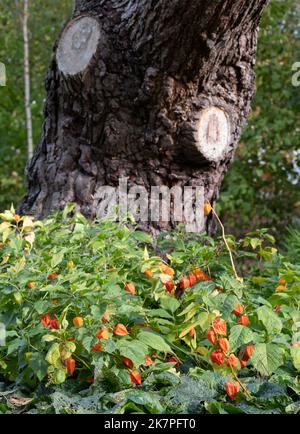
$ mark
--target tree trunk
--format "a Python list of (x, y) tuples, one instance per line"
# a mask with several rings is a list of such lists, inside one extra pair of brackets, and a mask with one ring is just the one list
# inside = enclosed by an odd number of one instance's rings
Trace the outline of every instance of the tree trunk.
[[(43, 217), (53, 210), (62, 208), (69, 202), (75, 202), (79, 210), (89, 218), (99, 217), (103, 199), (102, 186), (118, 187), (120, 178), (128, 178), (128, 188), (135, 186), (144, 187), (149, 193), (152, 186), (181, 187), (203, 187), (206, 200), (215, 203), (224, 174), (233, 158), (235, 150), (250, 109), (250, 103), (255, 90), (254, 70), (259, 22), (268, 0), (99, 0), (89, 1), (77, 0), (73, 17), (65, 26), (55, 47), (55, 55), (47, 75), (46, 84), (48, 95), (45, 107), (45, 120), (42, 139), (27, 169), (28, 193), (21, 205), (21, 212)], [(170, 221), (146, 222), (143, 227), (155, 230), (169, 229), (175, 226), (178, 219), (172, 214)], [(212, 232), (213, 223), (209, 217), (206, 222), (207, 231)]]

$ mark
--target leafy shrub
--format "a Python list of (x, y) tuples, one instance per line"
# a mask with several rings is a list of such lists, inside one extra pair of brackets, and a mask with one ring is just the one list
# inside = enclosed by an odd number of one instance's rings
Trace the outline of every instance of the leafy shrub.
[[(6, 344), (0, 348), (0, 376), (8, 388), (10, 383), (36, 398), (26, 407), (29, 412), (136, 412), (157, 413), (188, 412), (230, 413), (273, 412), (299, 412), (300, 383), (297, 376), (300, 368), (300, 348), (298, 344), (300, 329), (300, 267), (290, 261), (276, 250), (273, 238), (264, 230), (253, 232), (241, 240), (226, 237), (243, 279), (235, 278), (230, 260), (222, 239), (214, 240), (207, 236), (186, 234), (181, 228), (171, 234), (164, 234), (154, 243), (150, 236), (134, 227), (130, 229), (123, 224), (109, 221), (89, 222), (80, 214), (69, 215), (73, 208), (70, 204), (64, 212), (55, 214), (43, 222), (35, 222), (29, 217), (18, 217), (13, 209), (1, 214), (0, 277), (0, 321), (6, 325)], [(10, 411), (9, 407), (3, 407), (0, 411)]]

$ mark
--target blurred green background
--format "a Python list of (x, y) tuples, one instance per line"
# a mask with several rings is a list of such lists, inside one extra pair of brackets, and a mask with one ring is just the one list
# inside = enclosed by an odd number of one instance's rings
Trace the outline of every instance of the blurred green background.
[[(299, 225), (300, 211), (299, 183), (300, 177), (300, 87), (292, 87), (292, 67), (295, 62), (300, 62), (300, 7), (299, 0), (271, 0), (270, 5), (265, 13), (260, 32), (257, 65), (257, 94), (252, 106), (253, 110), (246, 129), (241, 140), (236, 159), (226, 175), (218, 204), (218, 209), (229, 232), (239, 235), (254, 228), (269, 227), (279, 234), (290, 225)], [(6, 63), (7, 73), (7, 87), (0, 87), (0, 210), (7, 208), (12, 203), (17, 204), (24, 193), (24, 179), (23, 174), (26, 161), (26, 137), (23, 82), (23, 42), (20, 15), (22, 11), (22, 1), (1, 0), (0, 21), (0, 62)], [(73, 0), (31, 0), (29, 20), (30, 36), (31, 90), (31, 103), (33, 118), (34, 144), (38, 143), (41, 134), (45, 93), (44, 86), (44, 77), (51, 58), (53, 45), (65, 20), (72, 14)]]

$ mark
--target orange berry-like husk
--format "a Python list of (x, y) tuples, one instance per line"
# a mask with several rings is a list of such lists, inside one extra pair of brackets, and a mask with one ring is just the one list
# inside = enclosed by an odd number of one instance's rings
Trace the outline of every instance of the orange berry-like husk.
[(125, 291), (130, 294), (135, 295), (136, 293), (136, 289), (134, 284), (129, 282), (129, 284), (128, 282), (125, 286)]
[(103, 348), (101, 344), (99, 343), (92, 346), (92, 350), (95, 354), (95, 352), (99, 352), (102, 351)]
[(59, 324), (57, 319), (55, 318), (53, 319), (51, 319), (50, 322), (50, 328), (53, 329), (58, 330), (59, 328)]
[(49, 327), (51, 322), (51, 318), (49, 313), (46, 314), (41, 317), (41, 319), (42, 325), (47, 328), (48, 327)]
[(219, 350), (214, 350), (211, 354), (210, 358), (212, 362), (220, 366), (224, 363), (225, 359), (225, 355), (222, 350), (218, 349)]
[(212, 207), (209, 202), (206, 202), (204, 205), (204, 212), (205, 216), (209, 216), (212, 211)]
[(84, 321), (82, 317), (78, 316), (78, 317), (73, 318), (73, 325), (76, 327), (82, 327), (84, 323)]
[(107, 311), (106, 311), (101, 318), (101, 322), (104, 323), (108, 323), (110, 319), (110, 313)]
[(190, 287), (190, 281), (188, 277), (184, 277), (182, 278), (181, 278), (179, 282), (180, 288), (185, 290), (186, 289)]
[(216, 334), (223, 335), (221, 336), (226, 336), (227, 334), (227, 326), (226, 321), (221, 318), (218, 318), (213, 321), (213, 328)]
[(211, 345), (215, 345), (217, 341), (217, 336), (213, 329), (212, 328), (209, 330), (207, 330), (206, 335), (207, 339), (213, 344)]
[(75, 370), (76, 365), (76, 361), (74, 359), (70, 358), (66, 360), (66, 365), (68, 373), (72, 376)]
[(197, 282), (197, 278), (196, 275), (192, 274), (193, 275), (189, 275), (188, 279), (189, 277), (190, 286), (194, 286)]
[(236, 315), (242, 315), (244, 312), (244, 306), (241, 304), (237, 304), (237, 306), (232, 310), (232, 314), (233, 313)]
[(220, 348), (226, 353), (229, 351), (229, 342), (226, 338), (223, 338), (219, 339), (218, 343)]
[(278, 285), (276, 288), (276, 290), (277, 292), (284, 291), (287, 289), (285, 285)]
[(248, 362), (244, 360), (240, 360), (241, 369), (242, 369), (246, 368), (247, 363)]
[(233, 368), (237, 368), (239, 361), (239, 360), (234, 354), (230, 354), (227, 360), (226, 364), (228, 367), (232, 366)]
[(127, 358), (128, 357), (123, 357), (122, 360), (123, 365), (127, 367), (128, 368), (132, 369), (134, 365), (134, 364), (131, 359)]
[(161, 264), (160, 269), (163, 273), (168, 275), (172, 277), (176, 274), (175, 273), (174, 269), (170, 267), (165, 264)]
[(155, 363), (149, 355), (147, 355), (145, 359), (145, 364), (146, 366), (150, 366), (154, 364)]
[(113, 333), (116, 335), (120, 336), (124, 336), (128, 334), (128, 332), (126, 328), (123, 324), (117, 324), (119, 325), (115, 326)]
[(239, 392), (240, 388), (240, 383), (239, 385), (238, 381), (233, 380), (228, 382), (227, 382), (225, 386), (226, 391), (231, 400), (233, 400), (235, 399), (235, 395)]
[(165, 283), (165, 286), (168, 293), (172, 293), (173, 289), (174, 291), (175, 283), (171, 280), (169, 280), (169, 281)]
[(242, 360), (247, 362), (251, 357), (254, 351), (255, 347), (254, 343), (253, 344), (247, 345), (242, 351)]
[(189, 335), (193, 338), (195, 335), (195, 329), (196, 328), (192, 327), (189, 332)]
[(52, 280), (57, 279), (58, 276), (57, 273), (52, 273), (48, 275), (48, 279)]
[(246, 327), (249, 326), (250, 322), (249, 318), (247, 317), (249, 316), (244, 315), (242, 316), (241, 317), (237, 319), (237, 324), (242, 325)]
[(141, 385), (142, 383), (142, 379), (140, 373), (137, 371), (133, 371), (130, 373), (130, 377), (132, 382), (133, 383), (137, 385)]
[(177, 363), (174, 366), (174, 368), (178, 368), (180, 366), (180, 362), (176, 356), (172, 356), (168, 358), (167, 361), (169, 363)]
[(144, 271), (144, 275), (149, 278), (152, 278), (154, 274), (152, 270), (150, 269), (148, 269)]
[(102, 339), (107, 340), (109, 339), (109, 329), (106, 327), (101, 327), (100, 331), (98, 332), (96, 336), (98, 339)]

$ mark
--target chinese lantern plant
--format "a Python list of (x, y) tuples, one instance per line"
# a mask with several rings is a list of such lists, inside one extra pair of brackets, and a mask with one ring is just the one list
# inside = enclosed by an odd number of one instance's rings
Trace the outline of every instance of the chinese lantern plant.
[[(165, 381), (178, 384), (190, 378), (201, 383), (210, 374), (221, 380), (211, 399), (237, 406), (244, 400), (255, 406), (257, 392), (252, 383), (266, 377), (269, 382), (280, 382), (284, 371), (286, 380), (292, 387), (299, 372), (299, 297), (300, 275), (298, 267), (281, 254), (271, 249), (265, 232), (248, 235), (245, 240), (229, 242), (237, 273), (244, 269), (243, 279), (237, 279), (223, 238), (214, 240), (204, 235), (197, 236), (184, 233), (180, 228), (157, 242), (157, 250), (152, 247), (151, 237), (147, 234), (109, 221), (89, 222), (78, 213), (68, 219), (69, 206), (63, 213), (58, 213), (41, 223), (36, 223), (23, 217), (16, 223), (15, 212), (6, 212), (0, 226), (0, 322), (6, 323), (6, 344), (0, 348), (0, 381), (22, 383), (35, 389), (40, 382), (55, 386), (75, 382), (85, 388), (104, 388), (106, 393), (128, 389), (139, 393), (153, 386), (156, 393), (164, 393), (165, 388), (154, 384)], [(28, 244), (27, 233), (31, 234), (32, 245)], [(207, 403), (206, 408), (212, 411), (213, 403)]]

